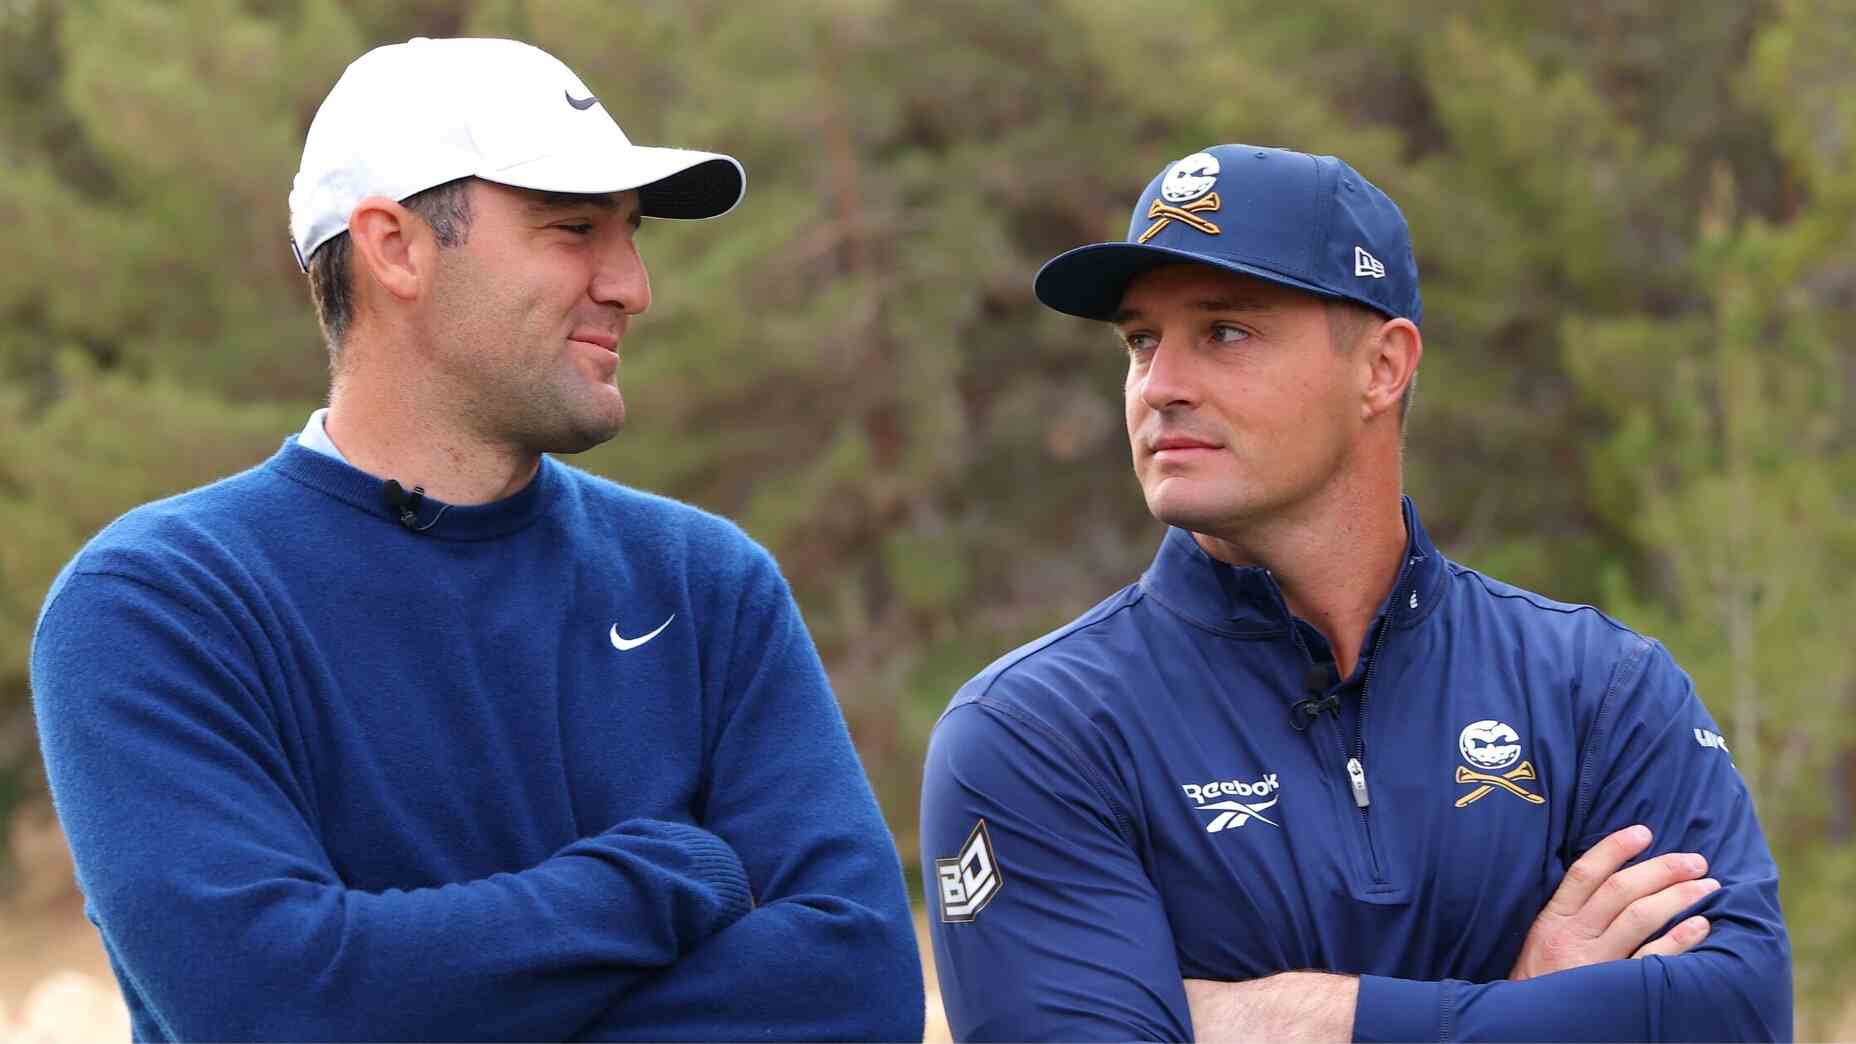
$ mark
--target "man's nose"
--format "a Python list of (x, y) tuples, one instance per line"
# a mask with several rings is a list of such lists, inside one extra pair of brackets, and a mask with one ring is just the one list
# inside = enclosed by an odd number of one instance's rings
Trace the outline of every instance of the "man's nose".
[(1139, 391), (1144, 402), (1152, 409), (1161, 410), (1176, 406), (1197, 404), (1197, 392), (1189, 347), (1174, 338), (1166, 337), (1155, 348), (1141, 379)]
[(596, 302), (615, 306), (628, 315), (642, 314), (650, 307), (651, 291), (648, 273), (635, 240), (627, 237), (603, 252), (588, 292)]

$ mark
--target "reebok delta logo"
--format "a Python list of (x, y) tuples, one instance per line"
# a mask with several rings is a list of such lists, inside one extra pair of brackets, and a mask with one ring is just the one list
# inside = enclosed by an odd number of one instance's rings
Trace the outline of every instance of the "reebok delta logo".
[(951, 923), (971, 922), (996, 895), (1003, 884), (984, 819), (978, 821), (956, 857), (936, 859), (935, 864), (940, 893), (943, 921)]
[(1213, 817), (1205, 828), (1208, 833), (1218, 833), (1234, 827), (1243, 827), (1251, 818), (1280, 829), (1280, 825), (1263, 813), (1278, 803), (1280, 786), (1276, 774), (1270, 773), (1254, 781), (1233, 779), (1196, 784), (1180, 784), (1182, 791), (1200, 812), (1211, 813)]

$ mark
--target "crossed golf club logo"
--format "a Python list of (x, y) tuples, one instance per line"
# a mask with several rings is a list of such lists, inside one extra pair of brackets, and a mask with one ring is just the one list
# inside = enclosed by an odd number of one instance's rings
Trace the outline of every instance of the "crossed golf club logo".
[(1458, 765), (1455, 774), (1456, 784), (1478, 784), (1456, 800), (1455, 807), (1463, 808), (1480, 800), (1497, 789), (1502, 789), (1531, 804), (1545, 804), (1545, 798), (1518, 785), (1522, 781), (1533, 781), (1538, 777), (1530, 761), (1522, 760), (1507, 772), (1497, 775), (1492, 771), (1506, 768), (1520, 758), (1520, 742), (1518, 734), (1511, 726), (1496, 720), (1488, 719), (1470, 723), (1459, 735), (1459, 748), (1465, 760), (1488, 771), (1478, 771)]

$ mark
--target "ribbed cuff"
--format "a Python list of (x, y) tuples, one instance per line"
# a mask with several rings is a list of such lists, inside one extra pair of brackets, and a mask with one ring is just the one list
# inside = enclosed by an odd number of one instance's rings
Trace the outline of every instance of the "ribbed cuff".
[(717, 906), (716, 918), (719, 926), (730, 925), (752, 909), (752, 897), (745, 869), (738, 854), (728, 843), (708, 830), (693, 825), (659, 820), (636, 820), (632, 825), (636, 827), (648, 827), (651, 833), (682, 850), (688, 858), (690, 875), (709, 885), (715, 895)]
[(1369, 975), (1360, 975), (1352, 1039), (1357, 1042), (1382, 1042), (1449, 1041), (1453, 1032), (1456, 980), (1425, 982)]

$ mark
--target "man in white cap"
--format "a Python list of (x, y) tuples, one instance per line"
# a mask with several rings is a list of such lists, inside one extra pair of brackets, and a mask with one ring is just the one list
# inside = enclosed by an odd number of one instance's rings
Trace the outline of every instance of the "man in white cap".
[(625, 416), (614, 378), (628, 321), (648, 308), (651, 290), (635, 237), (642, 218), (720, 216), (741, 199), (743, 170), (726, 155), (632, 146), (591, 90), (553, 56), (510, 40), (417, 40), (368, 52), (349, 67), (313, 120), (290, 201), (292, 245), (307, 273), (334, 364), (330, 404), (260, 467), (130, 513), (95, 537), (52, 585), (33, 645), (33, 684), (47, 770), (87, 899), (131, 1011), (136, 1039), (920, 1039), (922, 980), (897, 856), (791, 593), (768, 554), (725, 520), (579, 472), (544, 455), (583, 450), (613, 437)]

